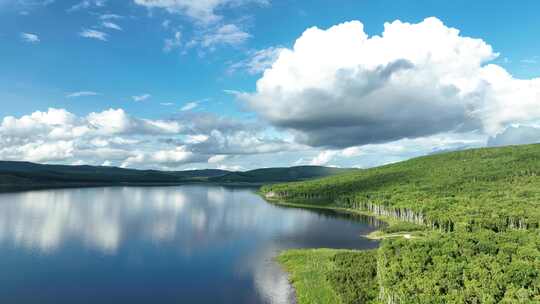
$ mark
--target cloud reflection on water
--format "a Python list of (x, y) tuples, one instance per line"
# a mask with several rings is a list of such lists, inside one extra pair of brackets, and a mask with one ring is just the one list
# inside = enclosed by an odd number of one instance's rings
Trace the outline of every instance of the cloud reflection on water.
[[(250, 190), (200, 186), (134, 188), (122, 187), (55, 190), (0, 194), (0, 248), (11, 248), (22, 253), (29, 252), (51, 257), (75, 247), (91, 253), (78, 259), (93, 259), (96, 255), (130, 260), (137, 259), (140, 266), (151, 270), (155, 261), (154, 252), (168, 256), (165, 262), (178, 269), (177, 275), (182, 276), (182, 269), (198, 272), (200, 267), (213, 267), (223, 275), (220, 281), (206, 283), (224, 286), (234, 280), (241, 282), (248, 280), (252, 289), (246, 296), (263, 299), (263, 303), (290, 303), (293, 292), (288, 283), (287, 277), (272, 259), (278, 252), (286, 248), (343, 246), (358, 243), (359, 229), (368, 229), (367, 225), (337, 219), (333, 216), (318, 214), (304, 210), (279, 208), (266, 203)], [(337, 236), (331, 232), (337, 230), (341, 231)]]
[(237, 232), (245, 233), (246, 229), (258, 234), (273, 234), (302, 229), (308, 226), (310, 215), (283, 212), (279, 217), (272, 216), (271, 208), (256, 202), (259, 198), (244, 191), (229, 191), (221, 187), (208, 187), (203, 196), (200, 191), (193, 191), (193, 188), (174, 187), (166, 188), (99, 188), (39, 191), (0, 194), (0, 242), (46, 253), (54, 252), (68, 240), (80, 241), (90, 249), (98, 250), (108, 254), (115, 254), (129, 230), (130, 236), (155, 242), (178, 240), (181, 247), (195, 247), (199, 244), (185, 237), (191, 235), (204, 235), (204, 240), (199, 237), (200, 245), (230, 238)]

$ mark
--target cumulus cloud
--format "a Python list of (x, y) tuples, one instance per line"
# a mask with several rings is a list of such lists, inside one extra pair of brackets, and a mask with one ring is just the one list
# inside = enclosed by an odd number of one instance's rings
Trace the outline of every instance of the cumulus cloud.
[(338, 154), (338, 152), (336, 151), (327, 150), (321, 152), (315, 157), (311, 160), (310, 165), (315, 165), (319, 166), (326, 165), (332, 160), (334, 156)]
[(24, 32), (20, 34), (21, 40), (25, 42), (33, 44), (41, 42), (40, 41), (40, 39), (38, 35), (30, 33), (24, 33)]
[(78, 116), (63, 109), (52, 108), (47, 111), (39, 111), (19, 117), (8, 116), (0, 120), (0, 159), (9, 160), (21, 160), (50, 163), (81, 164), (104, 164), (139, 168), (178, 169), (184, 165), (196, 163), (213, 167), (220, 165), (229, 165), (226, 160), (235, 155), (247, 155), (289, 151), (301, 148), (295, 143), (269, 135), (264, 127), (254, 122), (244, 122), (207, 113), (186, 112), (181, 115), (165, 120), (152, 120), (133, 117), (121, 109), (111, 109), (82, 116)]
[(295, 162), (296, 165), (319, 165), (364, 168), (383, 165), (400, 161), (419, 156), (430, 154), (481, 147), (486, 145), (486, 139), (485, 135), (473, 132), (459, 134), (451, 133), (446, 133), (412, 139), (406, 138), (391, 142), (350, 147), (343, 149), (323, 149), (318, 151), (315, 149), (306, 151), (302, 157)]
[(499, 146), (514, 145), (536, 143), (540, 143), (540, 126), (510, 126), (504, 130), (504, 131), (489, 138), (488, 142), (488, 146)]
[(18, 118), (9, 116), (3, 118), (0, 125), (0, 159), (25, 160), (41, 162), (71, 160), (90, 160), (117, 159), (129, 157), (131, 145), (140, 144), (140, 140), (129, 138), (134, 136), (138, 137), (176, 134), (182, 131), (182, 127), (177, 121), (150, 120), (131, 117), (121, 109), (112, 109), (101, 112), (93, 112), (84, 117), (79, 117), (63, 109), (56, 109), (52, 108), (45, 112), (38, 111)]
[[(261, 154), (274, 153), (284, 151), (295, 151), (305, 149), (305, 146), (297, 144), (290, 140), (270, 134), (267, 126), (257, 122), (244, 121), (243, 122), (229, 118), (207, 113), (200, 113), (186, 112), (177, 118), (184, 122), (184, 126), (189, 130), (188, 133), (196, 136), (177, 142), (178, 145), (189, 144), (191, 150), (199, 154), (220, 155), (238, 155)], [(205, 136), (203, 141), (202, 139), (201, 135)], [(193, 140), (196, 138), (200, 140)]]
[(261, 116), (276, 126), (292, 130), (296, 135), (297, 141), (308, 145), (341, 148), (366, 144), (387, 142), (408, 138), (424, 137), (445, 132), (465, 133), (476, 129), (489, 135), (501, 132), (508, 124), (540, 118), (540, 79), (521, 80), (513, 78), (503, 67), (488, 63), (499, 55), (485, 41), (460, 35), (459, 30), (445, 26), (441, 21), (435, 18), (428, 18), (416, 25), (397, 21), (386, 23), (382, 35), (369, 37), (364, 31), (362, 22), (354, 21), (337, 25), (325, 30), (314, 27), (307, 30), (297, 40), (292, 49), (281, 50), (277, 59), (257, 82), (256, 92), (236, 95)]
[(124, 167), (148, 163), (158, 163), (166, 166), (170, 168), (176, 168), (182, 165), (190, 163), (199, 162), (204, 162), (208, 160), (207, 156), (196, 154), (190, 151), (185, 146), (181, 146), (171, 150), (163, 150), (147, 152), (143, 152), (137, 151), (134, 156), (129, 157), (122, 165)]
[(127, 134), (131, 133), (142, 134), (174, 134), (179, 132), (183, 129), (179, 123), (172, 121), (153, 120), (133, 118), (126, 113), (121, 109), (112, 109), (101, 112), (89, 114), (86, 119), (90, 125), (97, 131), (109, 134)]
[(268, 0), (134, 0), (135, 4), (150, 8), (157, 8), (164, 9), (171, 13), (180, 14), (187, 16), (198, 22), (207, 24), (221, 20), (223, 18), (216, 11), (223, 8), (244, 5), (251, 3), (262, 4), (268, 4)]
[(83, 29), (79, 34), (80, 36), (85, 38), (94, 39), (102, 41), (107, 41), (108, 39), (108, 34), (97, 30), (89, 29)]

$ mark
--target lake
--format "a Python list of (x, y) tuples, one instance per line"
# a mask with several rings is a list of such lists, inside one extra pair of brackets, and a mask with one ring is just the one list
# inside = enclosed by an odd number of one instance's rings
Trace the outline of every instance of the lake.
[(278, 207), (268, 203), (256, 194), (254, 189), (191, 185), (174, 187), (117, 187), (47, 190), (0, 194), (0, 304), (127, 303), (294, 303), (294, 292), (288, 283), (286, 275), (273, 259), (279, 251), (290, 248), (345, 248), (368, 249), (378, 247), (378, 242), (359, 237), (376, 229), (382, 223), (372, 218), (309, 210)]

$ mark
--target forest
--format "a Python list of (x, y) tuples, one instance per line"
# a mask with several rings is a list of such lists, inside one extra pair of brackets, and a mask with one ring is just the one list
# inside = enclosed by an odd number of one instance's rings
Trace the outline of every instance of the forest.
[[(363, 294), (354, 277), (336, 281), (335, 275), (328, 273), (323, 276), (344, 303), (540, 303), (540, 145), (531, 145), (476, 149), (425, 156), (394, 164), (308, 181), (266, 186), (260, 189), (269, 200), (276, 202), (292, 202), (362, 211), (380, 217), (393, 219), (392, 224), (386, 228), (387, 232), (410, 232), (411, 238), (384, 238), (373, 260), (350, 257), (346, 262), (352, 274), (377, 264), (373, 281), (377, 296), (368, 301), (350, 294)], [(335, 261), (327, 260), (335, 265)]]
[(240, 172), (212, 169), (175, 171), (141, 170), (106, 166), (72, 165), (55, 165), (13, 161), (0, 161), (0, 191), (35, 189), (94, 186), (137, 185), (149, 186), (158, 185), (174, 185), (190, 183), (220, 184), (227, 185), (258, 185), (269, 183), (297, 181), (328, 176), (352, 171), (354, 169), (344, 169), (319, 166), (304, 166), (277, 168), (266, 168)]

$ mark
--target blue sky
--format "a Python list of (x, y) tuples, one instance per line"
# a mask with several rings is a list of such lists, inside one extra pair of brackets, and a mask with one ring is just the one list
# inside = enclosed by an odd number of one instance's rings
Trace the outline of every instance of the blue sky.
[[(534, 90), (539, 82), (531, 81), (540, 76), (539, 1), (522, 1), (517, 5), (511, 1), (366, 1), (188, 0), (133, 0), (111, 1), (99, 0), (75, 1), (0, 0), (0, 101), (0, 118), (11, 116), (19, 120), (37, 111), (45, 113), (51, 108), (60, 109), (85, 121), (89, 114), (121, 109), (129, 119), (175, 122), (180, 126), (175, 133), (169, 130), (150, 135), (145, 132), (129, 131), (61, 139), (73, 142), (68, 151), (53, 157), (30, 156), (29, 150), (11, 151), (6, 143), (2, 157), (46, 162), (108, 164), (139, 167), (182, 168), (219, 166), (242, 169), (263, 166), (312, 163), (343, 166), (371, 166), (445, 149), (486, 145), (488, 139), (520, 127), (535, 128), (537, 118), (533, 112), (529, 118), (517, 114), (538, 101)], [(280, 119), (275, 115), (281, 108), (267, 106), (274, 98), (284, 98), (276, 103), (296, 103), (302, 96), (277, 97), (256, 87), (257, 81), (263, 79), (282, 49), (290, 49), (308, 28), (315, 27), (325, 30), (348, 21), (359, 20), (367, 36), (382, 35), (385, 23), (397, 21), (420, 25), (427, 17), (436, 17), (445, 27), (459, 29), (459, 36), (480, 39), (492, 48), (492, 56), (484, 57), (480, 67), (493, 62), (517, 79), (533, 82), (520, 84), (533, 89), (524, 105), (503, 104), (502, 99), (510, 99), (503, 88), (495, 90), (482, 102), (496, 105), (499, 112), (514, 106), (516, 114), (510, 118), (500, 115), (471, 122), (482, 126), (462, 128), (470, 122), (450, 123), (446, 129), (378, 135), (371, 130), (382, 129), (376, 123), (365, 128), (335, 131), (337, 136), (365, 131), (365, 136), (354, 136), (340, 143), (322, 140), (326, 135), (312, 131), (335, 126), (317, 114), (309, 121), (309, 108), (295, 108), (297, 116)], [(186, 144), (186, 136), (209, 135), (214, 128), (195, 126), (188, 134), (181, 130), (183, 125), (199, 121), (201, 116), (237, 124), (239, 129), (249, 128), (251, 137), (266, 148), (243, 154), (231, 143), (227, 149), (212, 149), (209, 140), (204, 148)], [(105, 140), (115, 137), (132, 138), (146, 142), (160, 139), (170, 146), (153, 145), (140, 151), (143, 155), (116, 155), (114, 160), (81, 152), (80, 147), (97, 138)], [(30, 142), (11, 140), (29, 146), (53, 141), (48, 133)], [(390, 145), (401, 145), (401, 152), (382, 154), (377, 151)], [(361, 115), (352, 117), (334, 112), (336, 119), (372, 121)], [(507, 137), (518, 143), (536, 141), (528, 133), (526, 140), (521, 135)], [(376, 152), (356, 153), (354, 157), (344, 157), (343, 148)], [(165, 161), (161, 162), (150, 154), (169, 150)], [(450, 145), (444, 144), (431, 136), (452, 138)], [(428, 140), (420, 149), (409, 141)], [(346, 99), (338, 99), (335, 106), (347, 107)], [(4, 125), (4, 138), (15, 136)], [(128, 157), (140, 157), (140, 162), (125, 162)], [(282, 153), (281, 161), (275, 161), (274, 153)], [(288, 146), (269, 150), (265, 145)], [(412, 128), (411, 124), (404, 125), (396, 124), (400, 129)], [(203, 156), (183, 157), (187, 152)], [(272, 77), (271, 85), (282, 85)], [(311, 82), (309, 89), (321, 89)], [(247, 136), (229, 132), (232, 137)], [(219, 161), (208, 163), (213, 155)], [(324, 161), (316, 162), (315, 157), (323, 157)], [(182, 157), (173, 154), (180, 149)], [(463, 48), (462, 53), (475, 51)], [(393, 123), (385, 120), (385, 127)], [(336, 54), (322, 53), (329, 57)], [(416, 41), (401, 41), (406, 44)]]

